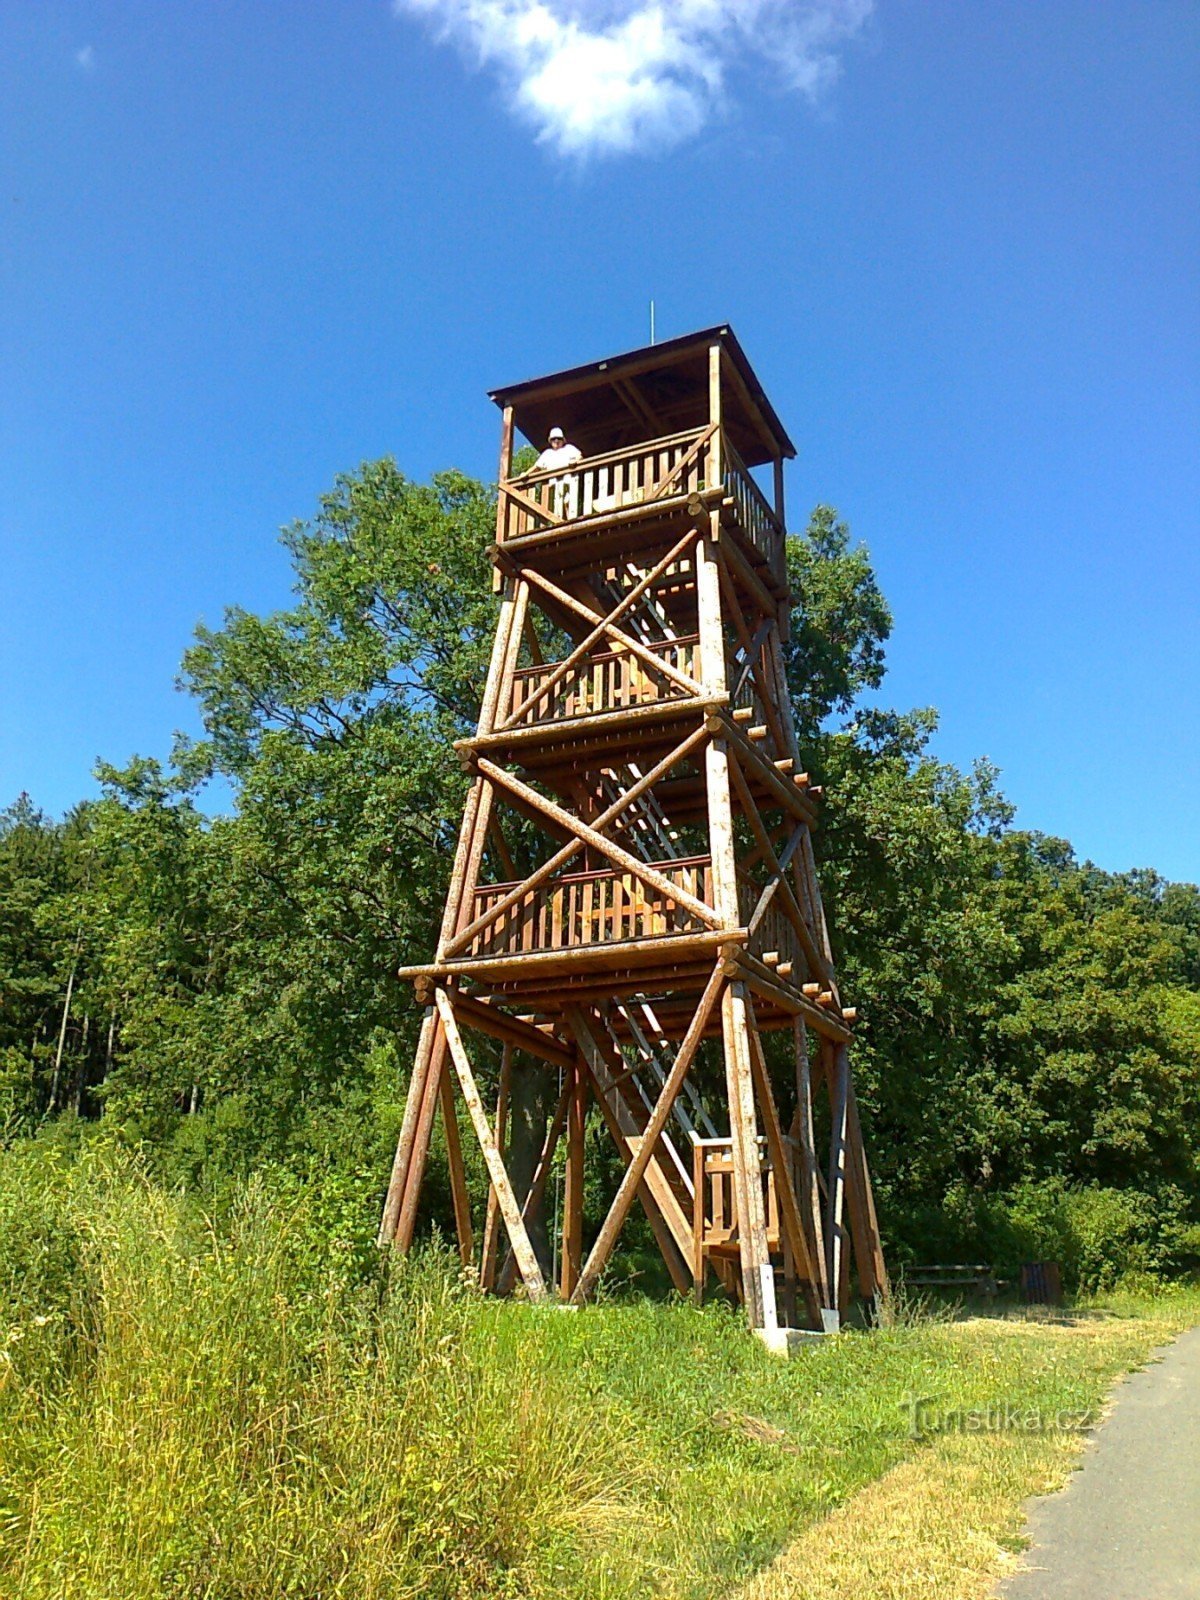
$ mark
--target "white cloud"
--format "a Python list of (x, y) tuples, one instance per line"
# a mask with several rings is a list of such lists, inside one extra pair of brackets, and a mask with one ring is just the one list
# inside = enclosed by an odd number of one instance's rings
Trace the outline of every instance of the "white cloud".
[(85, 72), (91, 72), (95, 66), (95, 55), (93, 46), (89, 44), (75, 52), (74, 59), (77, 66)]
[(440, 38), (453, 41), (473, 60), (501, 75), (516, 111), (536, 128), (539, 139), (566, 154), (608, 153), (670, 147), (695, 134), (724, 102), (728, 69), (740, 62), (751, 62), (788, 87), (816, 98), (840, 73), (836, 47), (863, 27), (874, 0), (393, 0), (396, 13), (426, 18)]

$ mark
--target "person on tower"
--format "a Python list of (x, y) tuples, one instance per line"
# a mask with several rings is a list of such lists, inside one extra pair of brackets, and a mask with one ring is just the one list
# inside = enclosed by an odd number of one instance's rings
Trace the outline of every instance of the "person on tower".
[(556, 472), (563, 474), (549, 480), (546, 486), (547, 499), (560, 517), (567, 519), (574, 517), (577, 480), (575, 475), (567, 470), (582, 459), (582, 452), (576, 445), (567, 442), (562, 428), (556, 425), (550, 429), (547, 448), (539, 454), (534, 470)]
[(572, 466), (582, 458), (582, 453), (578, 447), (566, 442), (562, 427), (556, 426), (549, 431), (548, 446), (538, 457), (534, 467), (537, 471), (563, 469)]

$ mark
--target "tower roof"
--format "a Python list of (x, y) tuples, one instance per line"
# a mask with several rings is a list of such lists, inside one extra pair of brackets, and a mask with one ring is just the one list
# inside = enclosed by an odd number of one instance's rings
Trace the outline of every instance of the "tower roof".
[(513, 405), (515, 426), (532, 442), (543, 445), (552, 425), (562, 425), (571, 441), (588, 455), (707, 424), (709, 417), (708, 348), (719, 342), (731, 362), (723, 383), (723, 420), (735, 446), (749, 467), (763, 464), (780, 455), (791, 459), (796, 452), (729, 324), (724, 324), (489, 392), (497, 406)]

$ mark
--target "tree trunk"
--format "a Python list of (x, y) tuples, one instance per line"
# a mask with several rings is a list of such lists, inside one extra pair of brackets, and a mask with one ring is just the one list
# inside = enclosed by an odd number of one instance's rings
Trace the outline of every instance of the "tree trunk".
[[(557, 1084), (553, 1072), (519, 1055), (514, 1055), (511, 1070), (508, 1128), (508, 1170), (518, 1204), (524, 1205), (544, 1145), (549, 1120), (557, 1100)], [(549, 1279), (552, 1271), (551, 1250), (544, 1204), (526, 1219), (529, 1237), (544, 1276)]]
[(69, 1021), (72, 997), (78, 962), (78, 944), (69, 975), (60, 1029), (52, 1078), (49, 1109), (53, 1111), (57, 1109), (61, 1069), (66, 1035)]

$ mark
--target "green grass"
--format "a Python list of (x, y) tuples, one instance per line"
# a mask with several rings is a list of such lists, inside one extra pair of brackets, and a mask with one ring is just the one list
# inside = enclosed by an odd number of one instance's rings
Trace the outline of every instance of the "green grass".
[(482, 1300), (436, 1255), (385, 1272), (366, 1268), (353, 1240), (329, 1236), (316, 1197), (284, 1200), (253, 1185), (217, 1228), (188, 1199), (163, 1192), (127, 1164), (48, 1162), (42, 1153), (0, 1156), (0, 1589), (14, 1600), (307, 1597), (719, 1596), (750, 1577), (896, 1465), (935, 1456), (937, 1442), (910, 1439), (902, 1400), (914, 1392), (963, 1410), (1004, 1402), (1051, 1411), (1095, 1407), (1115, 1374), (1142, 1359), (1169, 1328), (1200, 1318), (1196, 1296), (1129, 1304), (1120, 1320), (1093, 1306), (1074, 1326), (1023, 1321), (920, 1321), (821, 1342), (788, 1364), (766, 1356), (727, 1309), (629, 1302), (576, 1313)]

